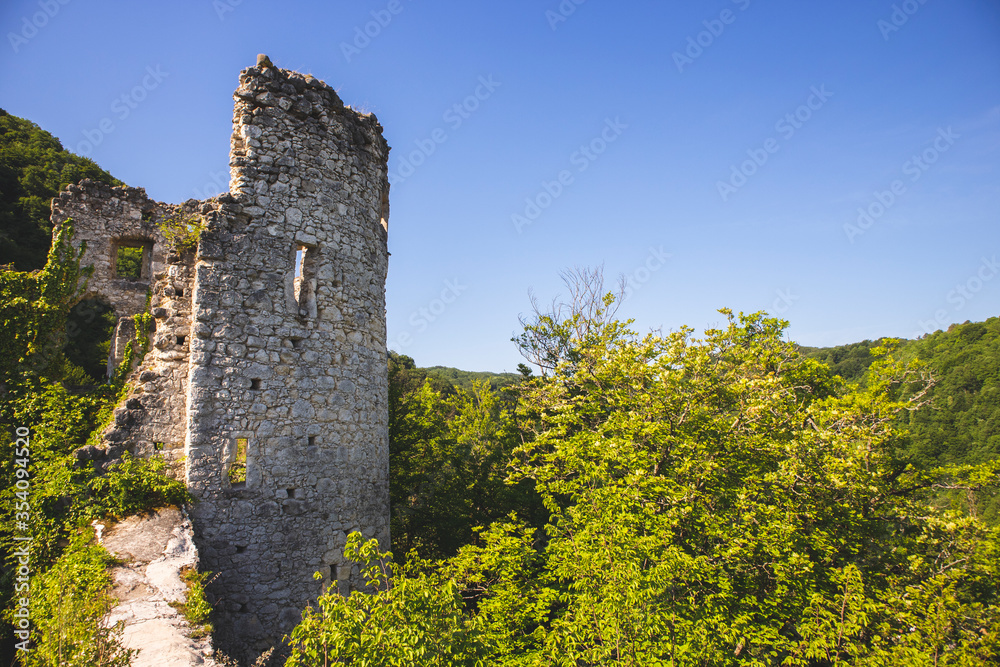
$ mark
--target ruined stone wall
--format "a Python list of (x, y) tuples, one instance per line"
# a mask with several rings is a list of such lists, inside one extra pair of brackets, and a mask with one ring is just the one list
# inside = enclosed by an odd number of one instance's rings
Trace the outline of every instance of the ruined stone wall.
[[(376, 119), (344, 107), (333, 89), (314, 78), (263, 65), (242, 71), (235, 104), (231, 157), (231, 197), (220, 197), (218, 209), (208, 214), (195, 265), (194, 319), (188, 397), (187, 483), (199, 501), (191, 512), (205, 568), (221, 573), (211, 589), (225, 611), (217, 624), (219, 643), (225, 648), (228, 636), (263, 645), (291, 629), (303, 607), (321, 591), (313, 572), (350, 581), (352, 574), (342, 563), (341, 551), (348, 532), (358, 530), (388, 546), (388, 447), (384, 285), (387, 267), (387, 147)], [(232, 485), (228, 473), (238, 462), (240, 440), (246, 448), (246, 483)]]
[[(346, 108), (331, 87), (313, 77), (275, 68), (265, 63), (243, 71), (236, 91), (231, 154), (231, 192), (208, 201), (173, 206), (150, 201), (141, 189), (109, 187), (89, 182), (68, 188), (53, 204), (53, 221), (76, 220), (76, 242), (87, 241), (84, 262), (96, 267), (87, 292), (107, 300), (121, 318), (143, 312), (149, 292), (153, 327), (150, 351), (132, 377), (133, 389), (104, 436), (104, 450), (128, 450), (144, 455), (163, 451), (197, 500), (190, 513), (204, 569), (219, 573), (209, 590), (217, 602), (216, 640), (223, 649), (245, 654), (271, 646), (298, 621), (299, 613), (334, 578), (345, 588), (361, 584), (357, 572), (342, 561), (347, 533), (357, 530), (389, 547), (387, 363), (384, 289), (387, 267), (388, 149), (376, 117)], [(205, 224), (196, 252), (181, 253), (169, 245), (157, 225), (178, 216)], [(124, 242), (145, 247), (143, 276), (129, 281), (115, 275), (116, 245)], [(108, 453), (92, 452), (83, 457), (107, 458)], [(245, 479), (230, 474), (245, 467)]]
[[(193, 289), (193, 253), (180, 255), (172, 251), (160, 228), (163, 221), (184, 212), (184, 206), (172, 206), (151, 200), (142, 188), (113, 187), (86, 179), (78, 185), (68, 186), (52, 203), (52, 221), (57, 228), (72, 218), (74, 229), (74, 244), (85, 249), (81, 255), (81, 265), (93, 267), (83, 298), (97, 298), (109, 304), (119, 319), (113, 338), (108, 366), (110, 372), (121, 362), (126, 344), (130, 342), (138, 350), (140, 338), (147, 337), (152, 347), (133, 376), (136, 382), (126, 402), (116, 410), (115, 419), (104, 432), (104, 450), (79, 452), (79, 456), (100, 462), (115, 458), (126, 450), (143, 457), (159, 451), (171, 465), (174, 476), (183, 477), (183, 450), (186, 437), (186, 384), (188, 372), (188, 338), (190, 334), (190, 296)], [(141, 271), (137, 277), (122, 277), (117, 272), (117, 250), (120, 245), (143, 249)], [(132, 316), (146, 312), (151, 305), (154, 319), (151, 331), (136, 331)]]

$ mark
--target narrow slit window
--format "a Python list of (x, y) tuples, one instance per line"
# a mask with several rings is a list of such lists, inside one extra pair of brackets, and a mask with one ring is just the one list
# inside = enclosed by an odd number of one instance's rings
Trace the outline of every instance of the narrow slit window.
[(246, 483), (248, 438), (236, 438), (234, 444), (232, 458), (230, 462), (228, 473), (228, 477), (231, 487), (236, 488), (244, 487)]
[(116, 248), (115, 269), (115, 277), (133, 280), (138, 280), (142, 278), (142, 273), (144, 250), (143, 246), (129, 246), (121, 245)]
[(296, 243), (295, 247), (294, 270), (294, 298), (298, 316), (304, 318), (315, 318), (317, 314), (315, 298), (316, 284), (316, 258), (318, 254), (317, 248)]
[(296, 248), (295, 269), (295, 278), (297, 282), (302, 279), (304, 271), (304, 264), (307, 248), (299, 244)]
[(316, 436), (308, 436), (308, 446), (312, 447), (316, 445)]

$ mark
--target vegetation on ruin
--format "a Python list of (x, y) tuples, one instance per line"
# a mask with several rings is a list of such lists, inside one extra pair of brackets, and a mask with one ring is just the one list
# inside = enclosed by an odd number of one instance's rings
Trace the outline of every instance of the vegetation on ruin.
[(200, 572), (193, 568), (186, 568), (182, 570), (181, 578), (187, 586), (186, 600), (182, 603), (170, 602), (171, 606), (175, 606), (192, 626), (191, 637), (196, 638), (204, 637), (212, 632), (213, 628), (209, 620), (212, 611), (212, 607), (207, 598), (205, 588), (214, 578), (212, 572)]
[[(97, 442), (97, 433), (111, 420), (114, 407), (126, 393), (125, 375), (133, 360), (129, 354), (114, 378), (97, 385), (93, 376), (71, 360), (68, 350), (85, 350), (87, 345), (73, 345), (71, 332), (80, 338), (87, 329), (67, 327), (90, 270), (79, 266), (79, 254), (72, 244), (72, 223), (60, 228), (44, 268), (31, 273), (2, 269), (0, 278), (0, 418), (5, 436), (0, 443), (0, 542), (5, 574), (0, 580), (8, 637), (12, 616), (18, 548), (27, 543), (32, 572), (31, 593), (32, 652), (20, 656), (24, 665), (127, 665), (128, 656), (118, 643), (120, 629), (99, 624), (110, 604), (107, 594), (110, 583), (105, 568), (111, 556), (94, 542), (89, 522), (104, 517), (121, 517), (162, 505), (187, 503), (189, 497), (183, 483), (167, 478), (163, 461), (124, 457), (100, 475), (90, 463), (80, 464), (74, 452), (85, 444)], [(22, 426), (31, 432), (27, 458), (28, 488), (18, 488), (16, 430)], [(143, 353), (142, 341), (132, 356)], [(30, 534), (30, 542), (15, 539)]]
[(199, 242), (201, 235), (206, 228), (206, 224), (202, 217), (193, 213), (187, 214), (180, 211), (173, 215), (165, 217), (159, 222), (158, 226), (168, 243), (179, 252), (184, 252), (194, 250)]

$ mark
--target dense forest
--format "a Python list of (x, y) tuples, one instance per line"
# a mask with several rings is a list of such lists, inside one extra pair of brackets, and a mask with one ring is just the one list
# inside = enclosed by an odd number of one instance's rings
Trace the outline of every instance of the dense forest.
[[(442, 367), (420, 368), (412, 357), (388, 354), (392, 553), (354, 533), (345, 552), (367, 573), (370, 589), (339, 596), (335, 586), (308, 609), (290, 636), (288, 665), (809, 665), (982, 665), (1000, 662), (1000, 536), (996, 494), (1000, 467), (1000, 318), (959, 325), (914, 341), (879, 340), (823, 349), (796, 346), (785, 339), (787, 323), (763, 313), (723, 312), (726, 324), (716, 329), (641, 335), (615, 315), (619, 296), (605, 291), (599, 270), (567, 274), (570, 302), (530, 314), (513, 342), (526, 359), (515, 374), (470, 373)], [(25, 528), (19, 502), (32, 507), (31, 652), (20, 655), (23, 665), (126, 665), (118, 628), (99, 623), (109, 606), (108, 553), (95, 543), (89, 522), (189, 500), (183, 485), (165, 477), (162, 461), (129, 458), (100, 471), (74, 455), (105, 425), (128, 386), (127, 372), (138, 347), (111, 378), (102, 377), (109, 323), (103, 314), (80, 324), (78, 279), (85, 275), (66, 227), (38, 259), (46, 197), (68, 177), (113, 178), (70, 153), (34, 125), (4, 114), (0, 162), (3, 261), (14, 265), (0, 269), (0, 420), (6, 434), (0, 466), (0, 541), (7, 647), (18, 641), (18, 570)], [(30, 424), (30, 468), (25, 464), (25, 427)]]

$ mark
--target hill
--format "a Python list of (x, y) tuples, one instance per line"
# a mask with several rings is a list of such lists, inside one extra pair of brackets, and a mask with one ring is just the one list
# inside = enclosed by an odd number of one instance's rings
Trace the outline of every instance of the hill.
[(90, 159), (76, 155), (64, 149), (59, 140), (30, 121), (12, 115), (0, 108), (0, 264), (13, 264), (17, 270), (26, 271), (38, 269), (44, 265), (51, 242), (50, 202), (64, 186), (88, 178), (114, 185), (123, 184)]
[(450, 367), (434, 366), (419, 369), (428, 376), (445, 381), (457, 388), (467, 390), (471, 389), (474, 382), (488, 382), (491, 389), (496, 390), (502, 387), (515, 384), (523, 377), (514, 373), (497, 373), (485, 371), (466, 371)]
[[(982, 463), (1000, 458), (1000, 318), (994, 317), (983, 322), (954, 324), (945, 331), (939, 331), (914, 340), (901, 341), (898, 354), (905, 360), (918, 359), (925, 363), (937, 382), (929, 394), (931, 408), (905, 414), (903, 420), (910, 433), (909, 454), (914, 463), (927, 467), (952, 464), (965, 465)], [(864, 341), (858, 343), (828, 348), (801, 348), (806, 355), (828, 364), (834, 372), (849, 382), (858, 383), (872, 361), (870, 350), (878, 342)], [(995, 499), (991, 505), (982, 509), (986, 518), (995, 523), (1000, 517), (1000, 503)]]

